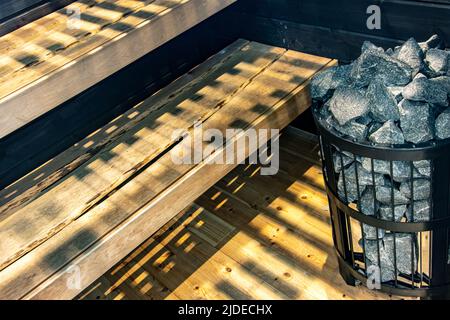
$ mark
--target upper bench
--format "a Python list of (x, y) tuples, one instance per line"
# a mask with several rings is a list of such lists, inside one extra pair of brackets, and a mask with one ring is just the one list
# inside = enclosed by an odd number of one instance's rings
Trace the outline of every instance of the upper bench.
[(59, 10), (31, 23), (0, 38), (0, 139), (99, 82), (236, 1), (237, 0), (79, 0)]

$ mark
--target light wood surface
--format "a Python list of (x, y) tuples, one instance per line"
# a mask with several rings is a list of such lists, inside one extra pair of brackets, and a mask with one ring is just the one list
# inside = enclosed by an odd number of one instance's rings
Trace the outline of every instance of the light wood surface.
[[(202, 123), (204, 129), (216, 129), (223, 133), (228, 128), (245, 129), (227, 138), (230, 146), (245, 141), (245, 130), (251, 128), (284, 128), (310, 105), (308, 79), (318, 71), (335, 62), (329, 59), (246, 41), (238, 41), (156, 94), (141, 103), (131, 110), (44, 166), (15, 184), (3, 194), (3, 204), (0, 210), (0, 269), (0, 298), (22, 298), (29, 299), (72, 298), (141, 243), (237, 165), (211, 165), (208, 161), (222, 156), (226, 150), (222, 149), (194, 164), (175, 165), (169, 150), (192, 147), (182, 133), (173, 136), (174, 129), (183, 129), (191, 133), (195, 123)], [(67, 287), (72, 275), (68, 270), (75, 266), (79, 272), (80, 287)]]
[(339, 275), (337, 261), (332, 243), (331, 228), (319, 159), (317, 153), (318, 145), (312, 136), (290, 127), (281, 134), (280, 171), (276, 176), (260, 176), (258, 165), (240, 165), (202, 195), (127, 257), (98, 279), (77, 298), (86, 299), (301, 299), (392, 299), (392, 297), (372, 291), (362, 286), (355, 287), (347, 286)]
[[(0, 38), (0, 108), (2, 115), (0, 119), (0, 138), (14, 131), (109, 76), (234, 2), (236, 0), (148, 0), (144, 1), (130, 0), (80, 0), (58, 11), (36, 21)], [(81, 16), (79, 21), (74, 19), (74, 11)]]

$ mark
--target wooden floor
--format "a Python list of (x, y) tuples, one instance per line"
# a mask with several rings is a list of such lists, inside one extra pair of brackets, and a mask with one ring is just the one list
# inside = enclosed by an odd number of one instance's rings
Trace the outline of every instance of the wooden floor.
[(337, 260), (333, 248), (327, 201), (324, 189), (320, 164), (318, 160), (318, 147), (314, 136), (308, 135), (296, 129), (289, 128), (281, 135), (280, 150), (280, 172), (275, 176), (261, 176), (257, 165), (241, 165), (224, 178), (121, 262), (99, 279), (80, 295), (81, 299), (306, 299), (391, 299), (392, 297), (369, 290), (364, 287), (351, 287), (346, 285), (338, 274)]

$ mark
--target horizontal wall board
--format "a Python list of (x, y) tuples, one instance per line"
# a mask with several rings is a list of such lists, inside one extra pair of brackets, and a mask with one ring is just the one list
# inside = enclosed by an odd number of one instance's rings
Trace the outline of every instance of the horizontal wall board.
[[(281, 46), (290, 49), (332, 58), (338, 59), (345, 62), (354, 59), (359, 56), (362, 43), (367, 39), (378, 45), (385, 47), (392, 47), (401, 43), (400, 41), (387, 38), (373, 36), (341, 30), (335, 30), (328, 28), (300, 24), (294, 22), (254, 16), (242, 13), (234, 13), (234, 20), (235, 30), (227, 30), (229, 36), (231, 37), (238, 33), (240, 37), (272, 45)], [(245, 21), (245, 27), (239, 28), (238, 21)]]
[(1, 1), (0, 2), (0, 20), (1, 20), (18, 13), (29, 8), (38, 4), (44, 1), (40, 0), (3, 0)]
[[(415, 1), (339, 0), (334, 1), (322, 0), (240, 0), (233, 8), (233, 12), (246, 13), (255, 16), (289, 21), (307, 25), (311, 25), (365, 34), (369, 36), (374, 36), (405, 40), (412, 36), (422, 41), (436, 32), (445, 38), (446, 42), (450, 42), (450, 1), (446, 4)], [(368, 30), (366, 23), (369, 16), (366, 11), (371, 4), (378, 4), (381, 9), (381, 30)]]

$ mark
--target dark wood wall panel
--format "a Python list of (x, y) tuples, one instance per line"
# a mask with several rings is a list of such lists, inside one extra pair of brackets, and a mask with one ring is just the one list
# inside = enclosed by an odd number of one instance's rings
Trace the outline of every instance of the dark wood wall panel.
[[(290, 48), (315, 53), (346, 60), (353, 59), (359, 51), (354, 51), (367, 39), (384, 46), (390, 46), (401, 40), (405, 40), (412, 36), (421, 41), (436, 33), (440, 34), (450, 44), (450, 4), (419, 1), (405, 1), (341, 0), (240, 0), (229, 9), (230, 19), (234, 19), (233, 26), (237, 26), (233, 32), (237, 32), (240, 36), (254, 40), (262, 40), (267, 39), (268, 43), (276, 45), (285, 45)], [(368, 15), (366, 11), (370, 4), (378, 4), (381, 9), (381, 30), (369, 30), (366, 25)]]
[(29, 7), (33, 6), (43, 1), (41, 0), (1, 0), (0, 3), (0, 20), (18, 13)]

